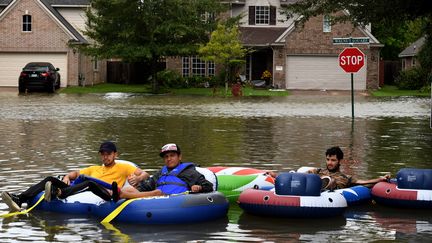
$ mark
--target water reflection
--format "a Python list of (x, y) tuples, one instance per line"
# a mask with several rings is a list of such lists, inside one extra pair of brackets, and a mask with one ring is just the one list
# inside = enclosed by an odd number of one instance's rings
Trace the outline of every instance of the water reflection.
[(342, 230), (346, 223), (346, 219), (343, 217), (339, 217), (324, 219), (295, 219), (273, 218), (269, 218), (256, 216), (245, 213), (243, 213), (240, 218), (238, 223), (241, 230), (246, 230), (251, 237), (259, 241), (269, 241), (276, 242), (288, 240), (289, 241), (299, 241), (326, 242), (336, 240), (339, 234), (338, 232)]
[[(56, 175), (98, 163), (97, 148), (102, 140), (114, 140), (118, 145), (122, 159), (131, 160), (147, 171), (154, 172), (163, 165), (157, 152), (162, 144), (173, 141), (181, 145), (184, 161), (192, 161), (204, 166), (216, 165), (245, 166), (282, 171), (286, 171), (303, 166), (324, 166), (324, 152), (327, 147), (338, 145), (344, 149), (347, 160), (342, 167), (343, 171), (361, 178), (372, 178), (387, 172), (394, 174), (402, 167), (430, 168), (432, 155), (432, 131), (429, 127), (429, 100), (418, 98), (379, 99), (368, 97), (356, 97), (356, 123), (351, 123), (350, 96), (324, 96), (320, 95), (237, 99), (221, 98), (157, 96), (124, 94), (60, 95), (33, 94), (22, 97), (15, 94), (0, 93), (0, 164), (0, 185), (3, 191), (19, 192), (49, 175)], [(291, 240), (320, 241), (363, 241), (400, 239), (408, 241), (422, 240), (431, 235), (431, 220), (427, 212), (399, 214), (399, 210), (384, 210), (375, 205), (347, 210), (344, 218), (311, 221), (272, 219), (246, 215), (233, 204), (228, 215), (228, 220), (208, 224), (176, 227), (146, 227), (114, 224), (114, 227), (134, 241), (154, 240), (169, 241), (171, 237), (178, 241), (284, 241)], [(122, 241), (121, 236), (112, 229), (108, 229), (99, 224), (97, 219), (36, 212), (28, 216), (0, 220), (0, 242), (33, 241)], [(6, 205), (0, 202), (0, 211), (6, 212)]]

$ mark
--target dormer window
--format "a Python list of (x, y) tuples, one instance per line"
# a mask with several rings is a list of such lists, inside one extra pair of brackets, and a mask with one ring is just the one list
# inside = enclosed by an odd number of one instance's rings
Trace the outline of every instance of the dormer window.
[(262, 24), (268, 25), (269, 24), (270, 14), (270, 10), (269, 6), (255, 6), (255, 24), (259, 25)]
[(249, 11), (248, 15), (249, 25), (276, 25), (276, 7), (274, 6), (249, 6)]
[(22, 31), (25, 32), (31, 32), (32, 30), (32, 16), (30, 15), (23, 15), (23, 26)]

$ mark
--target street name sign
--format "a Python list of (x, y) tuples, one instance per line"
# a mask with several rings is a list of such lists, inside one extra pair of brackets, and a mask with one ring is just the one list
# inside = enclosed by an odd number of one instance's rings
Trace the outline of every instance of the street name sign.
[(333, 38), (333, 44), (369, 44), (369, 37), (349, 37), (347, 38)]

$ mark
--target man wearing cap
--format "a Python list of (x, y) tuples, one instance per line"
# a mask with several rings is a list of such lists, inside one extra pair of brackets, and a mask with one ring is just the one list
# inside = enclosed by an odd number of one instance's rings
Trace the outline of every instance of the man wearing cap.
[[(54, 177), (48, 177), (18, 195), (9, 193), (4, 191), (1, 195), (4, 201), (9, 207), (11, 211), (21, 211), (21, 204), (36, 196), (36, 195), (45, 190), (45, 200), (50, 201), (52, 197), (58, 197), (62, 199), (81, 191), (85, 190), (89, 190), (106, 201), (113, 199), (114, 201), (118, 200), (118, 187), (123, 187), (127, 180), (131, 185), (137, 186), (139, 182), (148, 178), (149, 174), (130, 164), (124, 163), (116, 163), (115, 159), (118, 155), (116, 145), (108, 141), (101, 144), (99, 151), (100, 158), (103, 164), (89, 167), (79, 170), (70, 172), (60, 180)], [(70, 185), (73, 180), (80, 182)], [(105, 187), (100, 184), (106, 184)], [(84, 177), (88, 176), (92, 178)], [(93, 178), (99, 179), (94, 180)]]
[(185, 163), (181, 162), (181, 152), (180, 147), (176, 144), (171, 143), (165, 145), (161, 148), (160, 155), (163, 159), (166, 165), (161, 170), (148, 180), (141, 182), (137, 188), (131, 187), (127, 187), (120, 191), (120, 198), (136, 198), (167, 195), (183, 193), (190, 191), (194, 193), (203, 192), (213, 192), (213, 184), (204, 178), (205, 177), (196, 170), (194, 163)]

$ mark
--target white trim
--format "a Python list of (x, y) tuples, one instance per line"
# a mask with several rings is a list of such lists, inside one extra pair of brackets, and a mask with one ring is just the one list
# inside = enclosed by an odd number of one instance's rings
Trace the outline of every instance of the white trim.
[(16, 4), (18, 0), (13, 0), (10, 4), (6, 6), (6, 7), (0, 14), (0, 22), (2, 19), (10, 10), (11, 9), (14, 7), (12, 6)]
[[(304, 17), (302, 15), (298, 17), (297, 17), (287, 29), (275, 42), (284, 42), (286, 41), (286, 37), (295, 29), (295, 22), (300, 19)], [(368, 37), (370, 38), (370, 42), (369, 45), (377, 44), (381, 44), (376, 37), (371, 34), (367, 29), (360, 26), (357, 26), (358, 29), (362, 32)], [(348, 11), (344, 10), (343, 11), (344, 13), (348, 15), (349, 15)]]
[[(357, 27), (357, 28), (370, 38), (372, 41), (369, 42), (372, 43), (373, 40), (373, 44), (374, 43), (379, 44), (381, 43), (372, 35), (372, 33), (367, 30), (366, 27), (358, 26)], [(350, 15), (348, 11), (347, 10), (343, 10), (344, 14), (349, 15)]]
[(276, 39), (275, 42), (284, 42), (282, 43), (286, 42), (286, 38), (295, 28), (295, 22), (299, 19), (303, 17), (304, 16), (300, 16), (296, 18), (288, 27), (281, 35), (281, 36)]
[(88, 5), (51, 5), (52, 7), (57, 8), (85, 8), (90, 6), (90, 4)]

